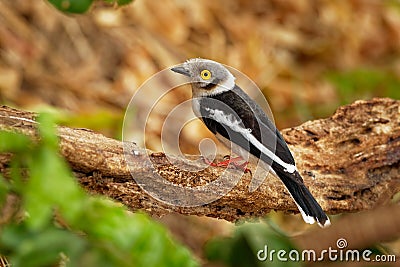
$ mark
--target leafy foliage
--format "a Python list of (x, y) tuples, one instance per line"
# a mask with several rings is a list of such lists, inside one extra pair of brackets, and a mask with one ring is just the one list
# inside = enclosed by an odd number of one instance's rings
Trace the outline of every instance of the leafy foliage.
[[(9, 179), (0, 178), (0, 199), (3, 206), (6, 194), (17, 193), (21, 200), (20, 214), (26, 214), (21, 218), (14, 217), (6, 224), (1, 226), (0, 243), (0, 254), (8, 256), (13, 266), (54, 266), (62, 262), (67, 266), (197, 266), (196, 262), (192, 257), (187, 249), (179, 245), (170, 238), (165, 228), (150, 219), (147, 215), (139, 213), (131, 214), (124, 208), (102, 197), (87, 195), (76, 182), (63, 158), (58, 153), (58, 141), (52, 119), (49, 115), (42, 114), (38, 119), (40, 140), (33, 142), (22, 134), (6, 132), (0, 132), (0, 152), (12, 152), (14, 156), (11, 161), (11, 173)], [(28, 179), (22, 178), (21, 170), (27, 170)]]
[[(63, 12), (70, 13), (84, 13), (89, 9), (93, 2), (93, 0), (48, 0), (49, 2), (50, 3), (58, 9)], [(124, 5), (132, 2), (132, 0), (105, 0), (103, 1), (111, 4)]]

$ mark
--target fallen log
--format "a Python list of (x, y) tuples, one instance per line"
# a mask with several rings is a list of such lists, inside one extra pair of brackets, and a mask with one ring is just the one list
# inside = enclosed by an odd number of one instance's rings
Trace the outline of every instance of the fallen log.
[[(273, 210), (296, 213), (297, 209), (289, 194), (279, 180), (270, 174), (255, 191), (249, 192), (248, 187), (252, 177), (249, 173), (243, 175), (240, 180), (236, 182), (235, 172), (216, 167), (211, 167), (196, 171), (189, 171), (203, 166), (199, 156), (189, 156), (193, 160), (188, 163), (184, 161), (171, 163), (170, 158), (163, 153), (149, 151), (129, 143), (132, 154), (125, 157), (123, 143), (87, 129), (78, 129), (59, 126), (60, 151), (71, 167), (74, 174), (83, 187), (91, 192), (104, 195), (121, 202), (132, 210), (145, 210), (151, 214), (161, 215), (172, 211), (184, 214), (215, 217), (231, 221), (245, 218), (262, 216)], [(396, 100), (376, 98), (368, 101), (357, 101), (353, 104), (341, 107), (329, 118), (309, 121), (299, 126), (282, 130), (283, 135), (295, 157), (298, 168), (310, 190), (325, 211), (329, 214), (367, 210), (389, 202), (393, 196), (400, 188), (400, 101)], [(217, 180), (223, 172), (227, 180), (234, 182), (232, 190), (216, 201), (199, 206), (185, 207), (167, 204), (152, 197), (141, 188), (133, 177), (153, 179), (155, 172), (169, 181), (182, 187), (197, 187)], [(0, 110), (0, 130), (20, 132), (34, 138), (37, 134), (35, 118), (37, 114), (2, 106)], [(0, 154), (0, 172), (6, 172), (9, 154)], [(153, 164), (144, 164), (148, 156)]]

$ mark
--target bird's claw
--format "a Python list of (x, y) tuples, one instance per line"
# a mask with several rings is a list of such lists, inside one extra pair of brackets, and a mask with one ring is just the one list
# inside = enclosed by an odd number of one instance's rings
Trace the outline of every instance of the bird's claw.
[(245, 172), (243, 173), (248, 173), (252, 174), (251, 170), (248, 167), (247, 169), (248, 161), (243, 162), (245, 163), (240, 163), (238, 162), (244, 160), (240, 157), (232, 158), (231, 156), (227, 155), (223, 157), (225, 159), (224, 160), (217, 163), (215, 163), (211, 161), (206, 158), (204, 158), (205, 163), (211, 166), (216, 167), (223, 167), (239, 169), (243, 171)]

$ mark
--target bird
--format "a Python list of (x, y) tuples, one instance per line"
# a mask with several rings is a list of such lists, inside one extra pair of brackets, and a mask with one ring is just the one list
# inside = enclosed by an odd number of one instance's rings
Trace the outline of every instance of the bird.
[(211, 59), (193, 58), (171, 68), (173, 72), (189, 77), (192, 90), (192, 109), (195, 114), (217, 138), (224, 145), (231, 148), (234, 153), (244, 158), (252, 157), (265, 163), (276, 176), (281, 180), (293, 199), (306, 223), (312, 224), (316, 222), (322, 227), (330, 226), (330, 220), (304, 183), (295, 163), (293, 156), (280, 132), (268, 117), (259, 104), (236, 84), (234, 75), (223, 65)]

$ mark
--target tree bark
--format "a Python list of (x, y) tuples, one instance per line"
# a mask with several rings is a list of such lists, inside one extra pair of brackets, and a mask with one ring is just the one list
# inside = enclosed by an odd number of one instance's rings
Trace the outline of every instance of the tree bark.
[[(389, 202), (400, 187), (400, 100), (376, 99), (368, 101), (358, 101), (350, 105), (340, 107), (331, 117), (307, 122), (297, 127), (283, 130), (282, 133), (296, 160), (297, 166), (307, 186), (325, 211), (330, 214), (366, 210)], [(135, 181), (134, 177), (145, 177), (152, 179), (154, 171), (170, 182), (186, 187), (195, 187), (217, 180), (222, 173), (228, 176), (228, 181), (234, 181), (235, 171), (226, 171), (219, 167), (211, 167), (198, 171), (189, 170), (203, 166), (202, 160), (195, 156), (189, 157), (198, 161), (185, 162), (175, 158), (183, 169), (172, 163), (164, 153), (145, 150), (133, 144), (128, 144), (132, 152), (128, 158), (131, 169), (128, 168), (122, 142), (104, 136), (87, 129), (80, 129), (58, 126), (61, 153), (69, 163), (77, 179), (85, 189), (91, 192), (108, 196), (135, 210), (142, 209), (152, 214), (161, 215), (172, 211), (184, 214), (208, 216), (233, 221), (243, 218), (263, 216), (271, 210), (277, 210), (296, 213), (297, 209), (283, 185), (277, 178), (270, 174), (255, 191), (249, 193), (248, 186), (251, 180), (251, 173), (245, 174), (229, 193), (216, 201), (199, 206), (185, 207), (166, 204), (148, 195)], [(21, 132), (34, 138), (37, 134), (35, 118), (36, 114), (3, 106), (0, 110), (0, 130)], [(10, 154), (0, 154), (0, 170), (5, 173), (10, 159)], [(153, 166), (144, 163), (146, 157), (150, 157)]]

